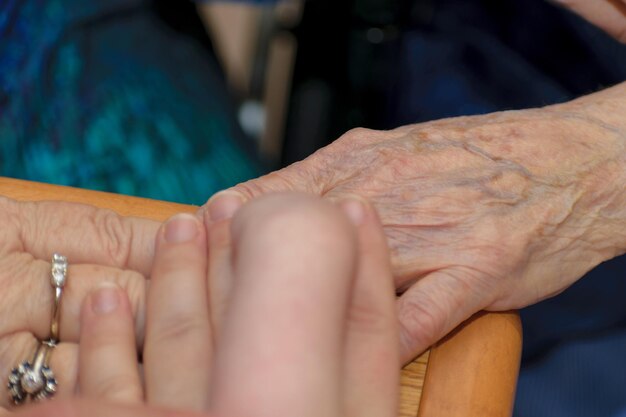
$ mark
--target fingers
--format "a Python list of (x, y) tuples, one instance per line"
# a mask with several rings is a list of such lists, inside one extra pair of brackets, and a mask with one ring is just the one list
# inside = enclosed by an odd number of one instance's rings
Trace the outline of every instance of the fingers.
[[(61, 343), (55, 346), (49, 358), (49, 365), (54, 374), (58, 384), (55, 398), (63, 399), (70, 398), (76, 395), (77, 390), (78, 368), (79, 364), (78, 345), (74, 343)], [(40, 342), (33, 339), (33, 346)]]
[(346, 370), (345, 387), (346, 417), (395, 417), (397, 413), (399, 374), (399, 360), (398, 327), (395, 306), (395, 291), (385, 236), (376, 214), (370, 207), (356, 199), (342, 203), (341, 207), (348, 215), (356, 226), (358, 241), (358, 258), (356, 274), (348, 316), (345, 366)]
[[(6, 334), (18, 331), (29, 331), (42, 340), (50, 337), (50, 328), (54, 299), (54, 292), (50, 282), (50, 263), (34, 259), (27, 253), (16, 253), (5, 257), (0, 262), (0, 286), (8, 289), (7, 295), (0, 304), (0, 334)], [(75, 264), (70, 257), (67, 281), (63, 291), (60, 319), (60, 340), (67, 342), (78, 342), (81, 305), (87, 295), (104, 282), (110, 282), (125, 290), (131, 302), (133, 315), (136, 319), (137, 341), (141, 345), (143, 338), (146, 280), (142, 275), (134, 271), (95, 265)]]
[(474, 277), (467, 271), (456, 269), (448, 269), (434, 272), (419, 280), (400, 297), (397, 303), (397, 310), (400, 322), (400, 360), (404, 363), (408, 362), (440, 339), (473, 314), (483, 309), (492, 302), (491, 297), (484, 295), (492, 293), (480, 280)]
[[(49, 356), (49, 367), (54, 372), (54, 376), (57, 381), (57, 391), (54, 398), (70, 398), (76, 393), (76, 387), (78, 364), (78, 350), (76, 344), (65, 343), (61, 343), (52, 350)], [(12, 369), (25, 361), (32, 361), (35, 352), (40, 343), (33, 335), (27, 332), (20, 332), (3, 337), (0, 341), (0, 382), (5, 388), (7, 383), (9, 375)], [(15, 407), (11, 400), (9, 395), (0, 395), (0, 406), (9, 409)]]
[(212, 408), (217, 415), (300, 416), (340, 415), (340, 408), (344, 326), (355, 259), (356, 246), (352, 229), (345, 217), (329, 203), (308, 196), (280, 194), (263, 197), (250, 203), (239, 211), (233, 221), (234, 271), (233, 293), (217, 349), (218, 355), (211, 394)]
[(241, 206), (243, 204), (245, 196), (231, 189), (232, 190), (226, 190), (214, 195), (205, 206), (200, 210), (204, 212), (204, 218), (206, 226), (223, 221), (230, 219)]
[(227, 217), (239, 208), (242, 202), (246, 202), (265, 194), (281, 192), (297, 191), (320, 195), (323, 189), (323, 185), (318, 181), (314, 181), (308, 168), (309, 164), (309, 159), (295, 163), (287, 167), (258, 178), (247, 181), (229, 189), (216, 194), (209, 199), (202, 210), (206, 211), (211, 222), (215, 222)]
[(208, 417), (204, 414), (200, 414), (189, 411), (176, 411), (144, 406), (112, 404), (96, 400), (78, 400), (74, 401), (54, 401), (23, 409), (11, 415), (18, 417), (107, 417), (113, 416), (118, 417)]
[(79, 385), (81, 396), (110, 402), (127, 403), (140, 403), (143, 398), (143, 391), (139, 373), (133, 319), (130, 303), (124, 291), (111, 284), (102, 286), (96, 290), (86, 299), (82, 309), (81, 331), (79, 349)]
[(0, 196), (0, 211), (4, 213), (0, 223), (7, 239), (3, 239), (0, 245), (0, 253), (5, 254), (13, 252), (28, 252), (38, 259), (48, 260), (54, 252), (62, 253), (75, 263), (88, 263), (135, 270), (146, 275), (150, 272), (155, 236), (159, 226), (158, 222), (143, 219), (122, 217), (112, 211), (100, 209), (91, 206), (72, 203), (54, 202), (18, 202)]
[(208, 407), (208, 396), (212, 350), (207, 289), (207, 253), (206, 234), (199, 220), (192, 215), (181, 214), (170, 219), (158, 233), (156, 251), (147, 303), (146, 336), (143, 356), (146, 384), (146, 397), (150, 404), (201, 411)]
[(231, 262), (232, 256), (230, 231), (231, 225), (230, 220), (226, 219), (213, 223), (205, 216), (205, 223), (208, 233), (209, 256), (208, 277), (208, 285), (210, 312), (210, 318), (214, 341), (218, 340), (221, 332), (222, 323), (224, 319), (225, 311), (229, 301), (232, 289), (232, 266)]
[(626, 42), (626, 3), (622, 0), (554, 0), (554, 2), (568, 8), (602, 29), (621, 42)]

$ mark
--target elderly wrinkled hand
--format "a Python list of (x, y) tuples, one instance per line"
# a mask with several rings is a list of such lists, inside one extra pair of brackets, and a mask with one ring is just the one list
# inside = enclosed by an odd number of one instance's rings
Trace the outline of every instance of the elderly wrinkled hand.
[[(68, 279), (63, 290), (60, 306), (58, 343), (49, 359), (57, 384), (57, 397), (73, 396), (77, 385), (78, 347), (80, 332), (80, 312), (83, 301), (93, 290), (106, 283), (113, 284), (126, 290), (138, 332), (133, 337), (141, 345), (143, 337), (144, 306), (146, 277), (150, 271), (155, 236), (159, 226), (157, 222), (120, 217), (112, 212), (82, 205), (54, 202), (23, 203), (0, 197), (0, 284), (2, 288), (2, 302), (0, 306), (0, 376), (4, 386), (13, 368), (25, 361), (32, 361), (37, 345), (51, 338), (55, 290), (50, 283), (52, 253), (58, 252), (69, 258)], [(7, 409), (13, 406), (10, 395), (1, 395), (0, 410)]]
[(626, 208), (626, 144), (621, 133), (625, 131), (618, 109), (624, 109), (622, 86), (574, 102), (542, 109), (498, 113), (482, 116), (457, 118), (404, 127), (390, 131), (355, 130), (304, 160), (274, 173), (239, 185), (212, 198), (204, 209), (218, 218), (226, 216), (237, 202), (278, 190), (300, 190), (334, 199), (358, 195), (371, 201), (380, 214), (390, 248), (397, 289), (403, 293), (398, 302), (403, 350), (402, 357), (406, 362), (478, 310), (506, 310), (522, 307), (558, 293), (599, 263), (624, 252)]

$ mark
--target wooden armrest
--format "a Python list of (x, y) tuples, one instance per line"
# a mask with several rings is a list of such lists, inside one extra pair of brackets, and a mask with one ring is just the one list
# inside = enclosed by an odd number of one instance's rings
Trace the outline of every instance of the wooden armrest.
[[(522, 331), (518, 314), (514, 312), (502, 313), (479, 313), (466, 322), (440, 342), (403, 369), (401, 377), (401, 393), (399, 413), (400, 417), (504, 417), (511, 416), (521, 354)], [(162, 221), (179, 212), (194, 212), (198, 207), (147, 199), (4, 178), (0, 177), (0, 195), (22, 201), (58, 200), (88, 204), (117, 211), (120, 215), (142, 217)]]

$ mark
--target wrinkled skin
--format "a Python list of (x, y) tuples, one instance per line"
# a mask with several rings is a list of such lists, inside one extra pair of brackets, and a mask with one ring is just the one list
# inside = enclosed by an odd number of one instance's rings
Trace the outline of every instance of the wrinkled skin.
[[(286, 193), (262, 197), (241, 208), (234, 218), (212, 223), (207, 230), (199, 218), (186, 214), (173, 216), (154, 236), (153, 222), (121, 218), (110, 212), (73, 204), (49, 203), (20, 203), (0, 198), (0, 211), (13, 225), (4, 223), (6, 234), (0, 257), (9, 266), (13, 250), (29, 260), (34, 272), (6, 282), (9, 303), (25, 283), (42, 286), (43, 300), (50, 293), (46, 270), (38, 271), (37, 254), (46, 254), (50, 245), (72, 255), (78, 264), (70, 264), (67, 290), (63, 302), (76, 303), (84, 286), (91, 286), (81, 305), (79, 330), (73, 317), (66, 317), (62, 342), (54, 349), (50, 364), (60, 382), (56, 401), (46, 401), (35, 408), (0, 405), (0, 415), (152, 415), (191, 416), (186, 410), (225, 416), (328, 416), (391, 417), (397, 415), (398, 387), (398, 340), (393, 283), (385, 236), (373, 208), (354, 200), (337, 206), (306, 194)], [(134, 335), (137, 310), (119, 280), (123, 266), (145, 271), (148, 253), (154, 252), (145, 304), (145, 339), (140, 364)], [(24, 329), (23, 333), (47, 333), (24, 324), (25, 305), (18, 305), (14, 314), (4, 314), (3, 329), (9, 323)], [(26, 352), (0, 332), (0, 363), (4, 366), (20, 360), (7, 358), (7, 351), (18, 356)], [(88, 233), (86, 246), (37, 236), (40, 231), (57, 238), (55, 231), (62, 231), (80, 239), (79, 228)], [(79, 269), (84, 258), (109, 265), (108, 273), (100, 275), (93, 267), (90, 275)], [(222, 307), (210, 302), (220, 280), (234, 284), (221, 297)], [(221, 233), (219, 229), (228, 231), (233, 247), (232, 256), (220, 256), (231, 246), (210, 236)], [(49, 324), (50, 306), (36, 306), (38, 323)], [(155, 238), (155, 250), (143, 244), (149, 234)], [(219, 323), (221, 337), (216, 337), (212, 323)], [(89, 249), (98, 250), (99, 256), (89, 256)], [(77, 344), (72, 339), (77, 331), (81, 333)], [(299, 285), (290, 285), (297, 276)]]
[[(622, 136), (616, 112), (623, 94), (608, 90), (597, 97), (543, 109), (498, 113), (484, 116), (457, 118), (410, 126), (390, 131), (353, 130), (305, 160), (259, 179), (240, 184), (222, 195), (237, 193), (247, 199), (269, 192), (288, 189), (302, 190), (336, 199), (357, 196), (368, 199), (380, 214), (391, 251), (397, 289), (404, 293), (397, 303), (402, 330), (403, 360), (411, 359), (478, 310), (506, 310), (522, 307), (559, 293), (597, 264), (624, 252), (626, 142)], [(217, 197), (209, 201), (208, 211), (221, 203)], [(615, 120), (601, 119), (608, 112), (616, 113)]]
[[(5, 385), (11, 368), (25, 360), (30, 360), (39, 340), (49, 339), (52, 315), (53, 293), (49, 280), (52, 252), (58, 252), (67, 256), (69, 261), (68, 278), (61, 303), (60, 342), (51, 357), (50, 364), (59, 383), (57, 397), (64, 399), (74, 395), (77, 384), (78, 350), (81, 304), (87, 295), (105, 281), (113, 283), (124, 289), (130, 299), (137, 330), (137, 344), (141, 346), (143, 338), (146, 278), (150, 272), (154, 248), (154, 240), (159, 224), (148, 220), (121, 217), (110, 211), (78, 204), (55, 202), (25, 203), (0, 197), (0, 293), (2, 297), (0, 304), (0, 381)], [(13, 407), (5, 388), (0, 399), (0, 415)]]

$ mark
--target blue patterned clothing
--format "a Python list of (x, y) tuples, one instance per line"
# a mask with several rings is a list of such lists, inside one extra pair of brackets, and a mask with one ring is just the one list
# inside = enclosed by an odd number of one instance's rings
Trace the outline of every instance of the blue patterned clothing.
[(150, 2), (139, 0), (103, 0), (96, 2), (77, 0), (0, 0), (0, 171), (0, 175), (196, 204), (203, 202), (214, 192), (260, 174), (260, 166), (249, 154), (236, 127), (221, 74), (211, 54), (197, 41), (184, 36), (168, 27), (155, 15)]

